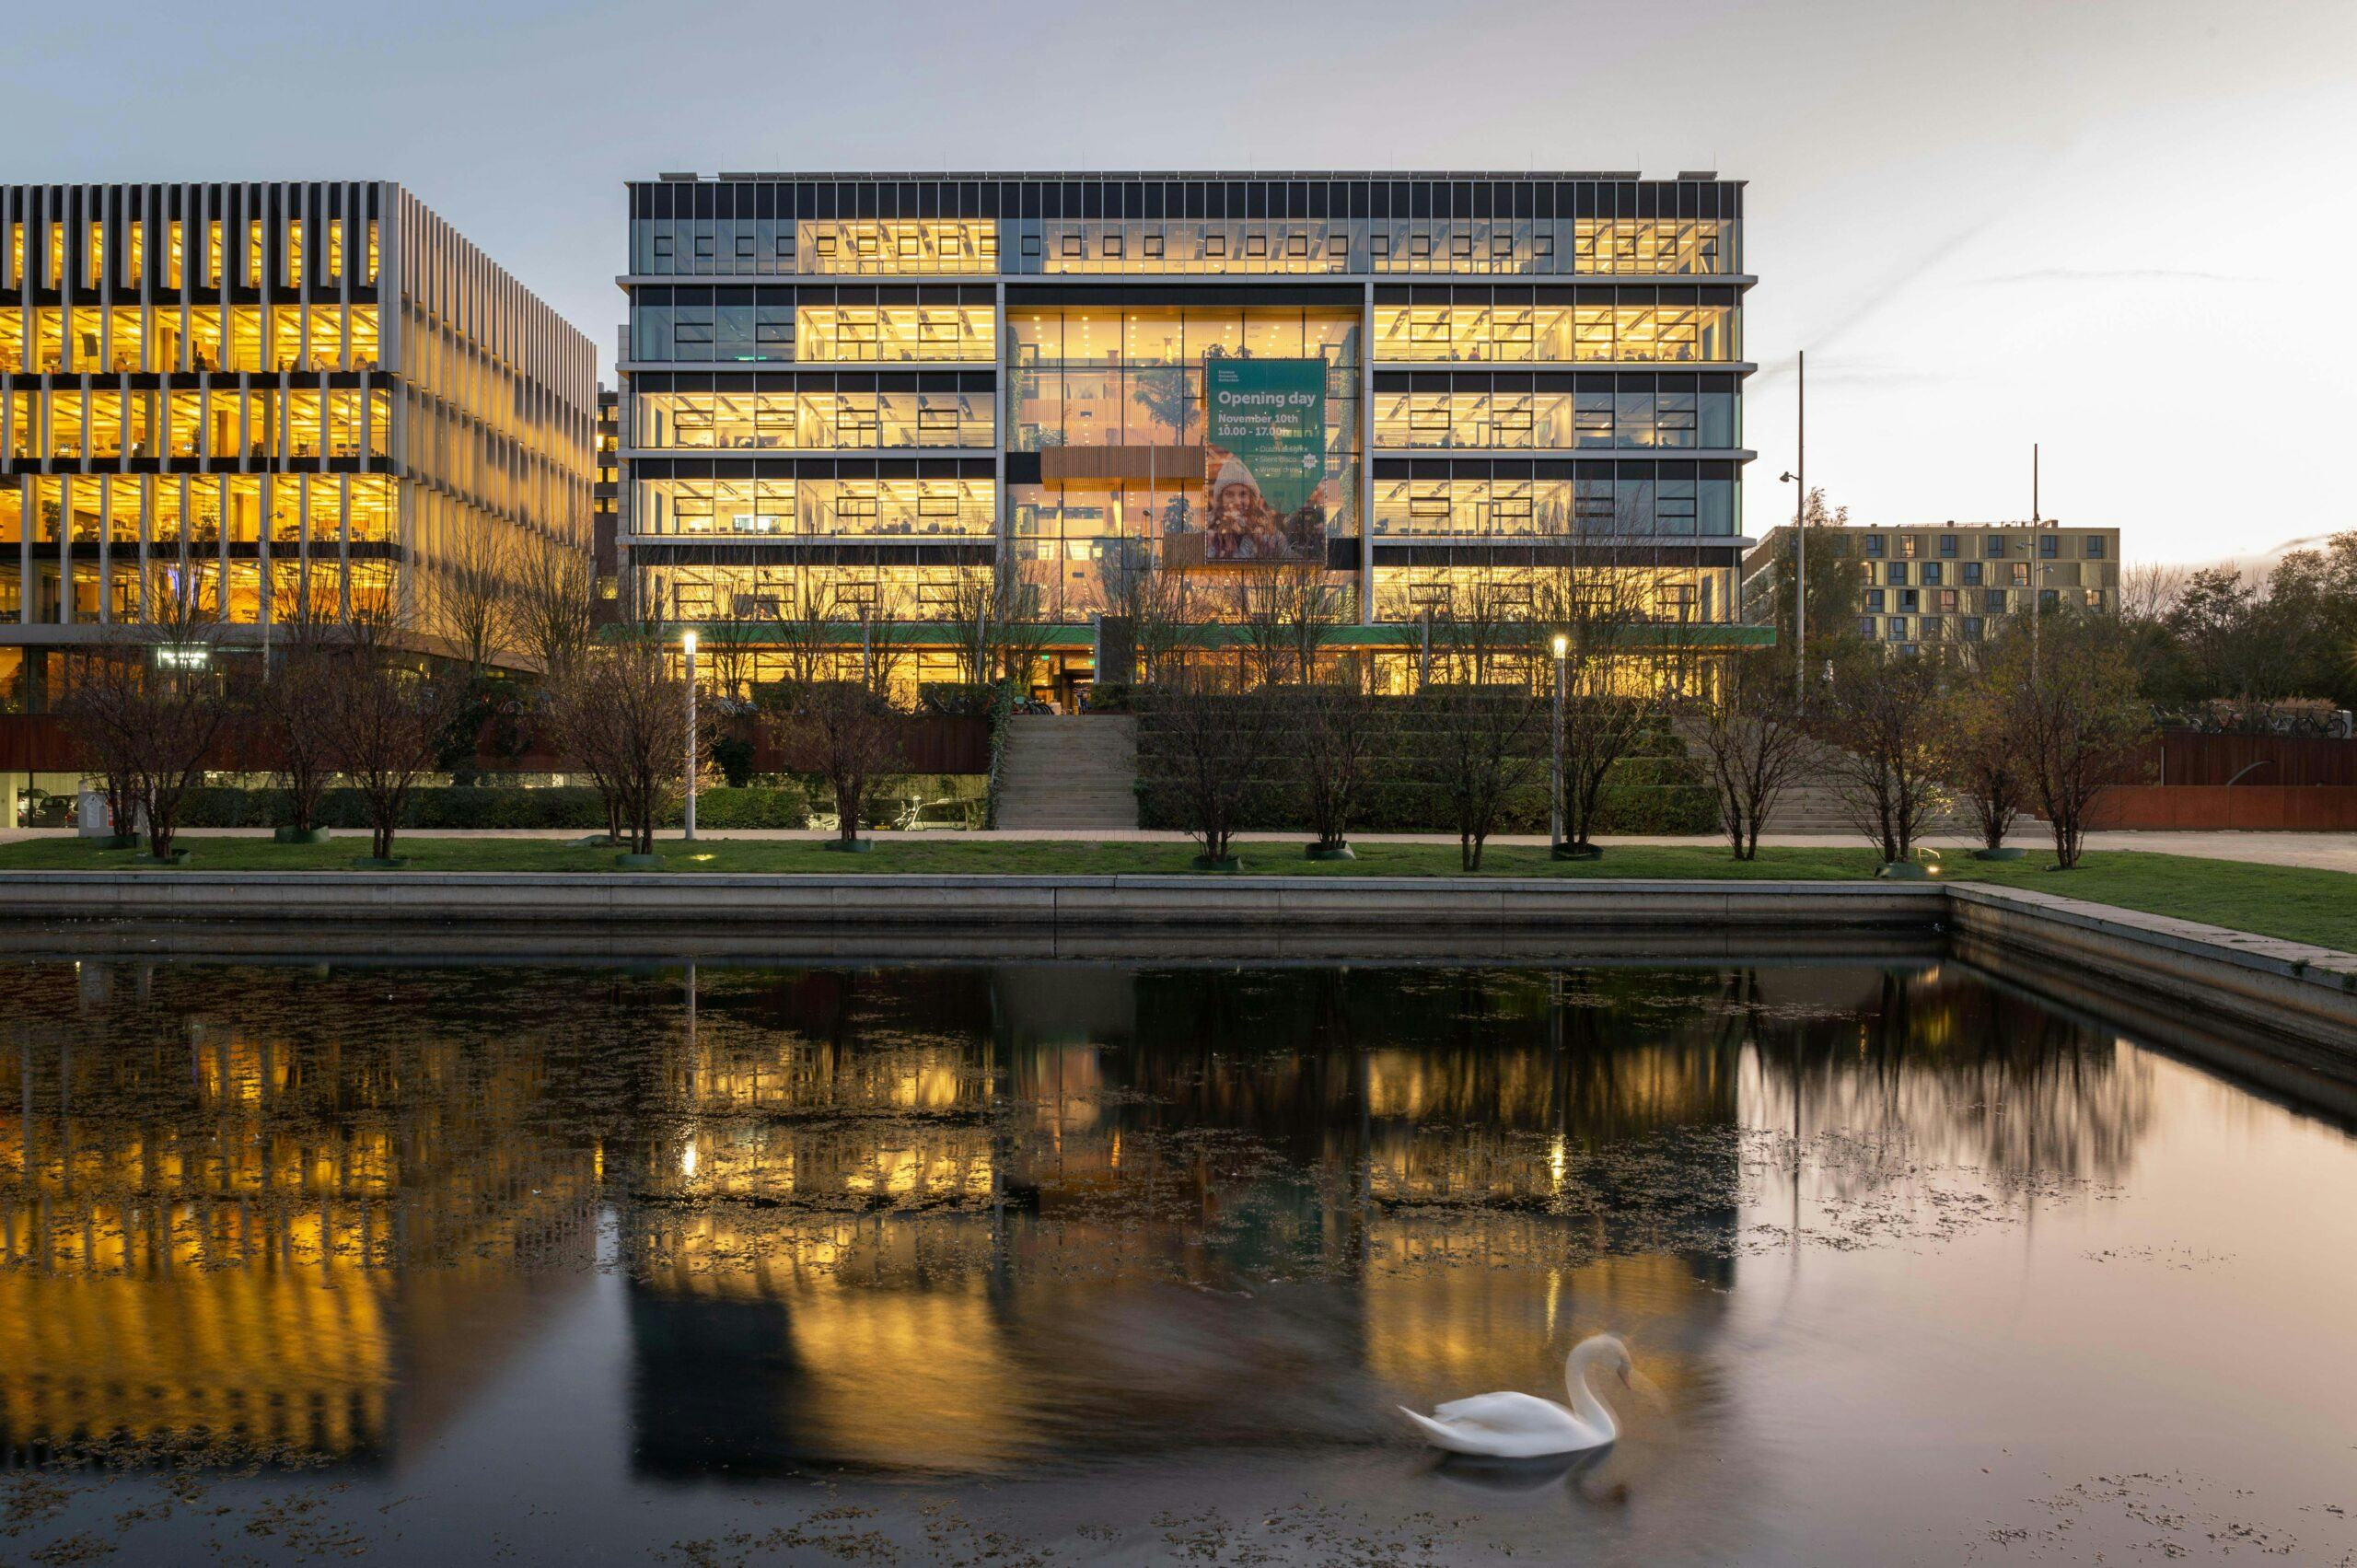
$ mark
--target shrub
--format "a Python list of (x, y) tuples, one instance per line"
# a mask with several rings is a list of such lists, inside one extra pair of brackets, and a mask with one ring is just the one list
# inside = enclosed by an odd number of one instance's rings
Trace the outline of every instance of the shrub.
[(753, 742), (739, 734), (724, 734), (710, 744), (711, 759), (726, 779), (727, 787), (740, 789), (747, 787), (753, 775), (756, 753)]
[[(420, 788), (411, 792), (400, 825), (414, 830), (603, 830), (608, 826), (600, 796), (584, 785), (536, 788), (452, 786)], [(769, 788), (714, 788), (698, 793), (699, 826), (714, 829), (798, 829), (807, 825), (807, 797), (800, 787), (791, 784)], [(283, 790), (214, 787), (192, 791), (190, 826), (258, 828), (282, 824), (288, 803)], [(346, 788), (324, 792), (317, 817), (319, 826), (357, 830), (370, 825), (361, 792)], [(676, 804), (664, 817), (664, 826), (679, 827), (684, 815)]]
[[(1597, 798), (1594, 831), (1621, 834), (1701, 835), (1718, 831), (1716, 796), (1701, 766), (1687, 757), (1682, 743), (1666, 725), (1655, 723), (1634, 737), (1626, 754), (1611, 766)], [(1353, 833), (1454, 832), (1457, 829), (1449, 800), (1438, 784), (1418, 776), (1415, 699), (1379, 700), (1399, 721), (1369, 765), (1370, 778), (1352, 814)], [(1260, 761), (1240, 811), (1239, 831), (1310, 830), (1310, 813), (1282, 738)], [(1142, 707), (1138, 788), (1141, 827), (1164, 830), (1184, 827), (1158, 799), (1157, 782), (1170, 765), (1159, 715), (1149, 703)], [(1543, 726), (1529, 746), (1540, 754), (1533, 774), (1508, 792), (1502, 802), (1493, 831), (1514, 834), (1544, 833), (1549, 826)]]

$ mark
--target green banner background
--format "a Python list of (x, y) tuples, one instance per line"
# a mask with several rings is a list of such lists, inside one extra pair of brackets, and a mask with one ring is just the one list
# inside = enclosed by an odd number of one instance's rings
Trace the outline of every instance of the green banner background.
[[(1281, 517), (1296, 512), (1308, 502), (1324, 471), (1326, 363), (1321, 359), (1222, 359), (1206, 362), (1206, 435), (1209, 444), (1233, 455), (1250, 470), (1270, 510)], [(1206, 481), (1215, 483), (1218, 476), (1215, 465)]]

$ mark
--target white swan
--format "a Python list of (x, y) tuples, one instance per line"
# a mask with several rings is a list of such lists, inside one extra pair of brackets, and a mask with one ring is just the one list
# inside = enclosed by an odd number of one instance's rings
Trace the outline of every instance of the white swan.
[(1615, 1336), (1601, 1333), (1585, 1340), (1572, 1350), (1566, 1361), (1565, 1380), (1571, 1406), (1517, 1392), (1492, 1392), (1440, 1404), (1430, 1418), (1399, 1407), (1435, 1447), (1456, 1454), (1510, 1458), (1534, 1458), (1597, 1448), (1613, 1443), (1619, 1434), (1618, 1422), (1588, 1385), (1588, 1376), (1598, 1364), (1620, 1374), (1625, 1385), (1632, 1378), (1633, 1365), (1624, 1343)]

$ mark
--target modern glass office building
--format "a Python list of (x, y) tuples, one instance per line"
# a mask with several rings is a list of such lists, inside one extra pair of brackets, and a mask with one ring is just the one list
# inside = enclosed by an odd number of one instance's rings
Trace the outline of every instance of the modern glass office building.
[(167, 592), (185, 592), (252, 641), (306, 603), (320, 615), (346, 615), (396, 599), (430, 648), (435, 573), (487, 540), (589, 548), (597, 369), (590, 343), (399, 184), (355, 182), (0, 187), (0, 696), (38, 703), (46, 652), (137, 621)]
[(918, 678), (946, 679), (959, 583), (993, 575), (1022, 585), (1033, 610), (1057, 622), (1056, 683), (1092, 674), (1093, 626), (1140, 573), (1178, 574), (1202, 585), (1196, 604), (1227, 603), (1240, 567), (1316, 563), (1348, 602), (1347, 641), (1396, 662), (1424, 621), (1482, 581), (1510, 597), (1544, 571), (1643, 570), (1653, 614), (1739, 641), (1759, 633), (1740, 625), (1742, 424), (1743, 184), (1713, 175), (1318, 173), (666, 175), (630, 185), (620, 543), (635, 612), (672, 622), (751, 621), (796, 613), (815, 597), (860, 609), (916, 645)]

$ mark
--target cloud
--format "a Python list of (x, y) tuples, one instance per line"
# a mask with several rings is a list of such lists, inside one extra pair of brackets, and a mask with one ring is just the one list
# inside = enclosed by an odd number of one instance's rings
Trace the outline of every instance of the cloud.
[(2109, 284), (2132, 281), (2238, 283), (2251, 281), (2238, 275), (2185, 269), (2091, 269), (2049, 268), (1963, 280), (1960, 286), (1980, 287), (2047, 283), (2070, 284)]

